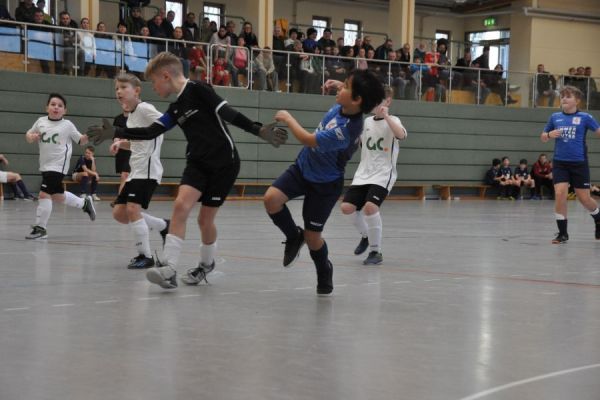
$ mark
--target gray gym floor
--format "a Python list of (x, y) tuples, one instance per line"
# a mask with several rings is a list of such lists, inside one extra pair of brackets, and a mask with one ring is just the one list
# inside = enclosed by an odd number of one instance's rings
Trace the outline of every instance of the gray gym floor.
[[(335, 296), (320, 299), (315, 295), (316, 275), (306, 248), (292, 269), (282, 268), (282, 238), (257, 201), (228, 201), (219, 214), (219, 262), (207, 285), (166, 291), (145, 281), (145, 271), (130, 271), (124, 267), (135, 252), (128, 227), (113, 222), (107, 200), (97, 204), (98, 218), (93, 224), (78, 210), (56, 206), (49, 225), (49, 240), (34, 242), (23, 239), (35, 214), (36, 202), (0, 201), (0, 400), (75, 399), (97, 400), (161, 399), (410, 399), (512, 399), (600, 399), (600, 242), (594, 241), (592, 220), (576, 202), (569, 202), (570, 242), (564, 245), (550, 245), (555, 229), (551, 201), (429, 201), (389, 201), (384, 204), (384, 265), (365, 267), (352, 252), (359, 238), (336, 208), (325, 230), (334, 267)], [(190, 219), (180, 272), (197, 262), (199, 237), (194, 217)], [(156, 216), (170, 216), (172, 202), (154, 202), (149, 211)], [(289, 206), (299, 221), (300, 201)], [(153, 247), (160, 247), (160, 237), (153, 232)]]

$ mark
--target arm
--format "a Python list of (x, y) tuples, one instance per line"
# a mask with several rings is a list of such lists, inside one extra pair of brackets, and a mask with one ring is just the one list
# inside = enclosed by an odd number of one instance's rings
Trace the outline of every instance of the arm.
[(393, 134), (397, 139), (402, 140), (407, 137), (407, 131), (400, 122), (400, 121), (390, 116), (388, 107), (380, 105), (376, 107), (375, 114), (384, 118)]
[(551, 139), (555, 139), (560, 137), (561, 133), (561, 131), (557, 129), (555, 129), (548, 132), (545, 131), (541, 133), (540, 138), (543, 143), (547, 142)]
[(4, 164), (8, 165), (9, 163), (5, 156), (2, 154), (0, 154), (0, 163), (4, 163)]
[(276, 121), (285, 123), (289, 128), (298, 141), (304, 145), (313, 148), (318, 146), (317, 142), (316, 135), (309, 132), (304, 129), (290, 113), (284, 110), (281, 110), (276, 113), (275, 118)]

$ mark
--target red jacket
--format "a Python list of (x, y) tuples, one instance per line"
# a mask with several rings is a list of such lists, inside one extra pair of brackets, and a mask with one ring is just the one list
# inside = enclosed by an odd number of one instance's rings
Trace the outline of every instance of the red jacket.
[(547, 161), (545, 164), (541, 164), (539, 160), (533, 165), (532, 173), (533, 171), (533, 176), (539, 178), (545, 178), (546, 176), (552, 172), (552, 168), (551, 163)]

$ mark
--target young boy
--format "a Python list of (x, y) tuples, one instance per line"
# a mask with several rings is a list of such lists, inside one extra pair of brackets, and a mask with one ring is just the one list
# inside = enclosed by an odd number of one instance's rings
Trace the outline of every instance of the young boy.
[[(94, 155), (95, 147), (90, 145), (85, 148), (84, 155), (81, 155), (77, 162), (72, 177), (73, 181), (80, 183), (80, 197), (83, 198), (90, 195), (94, 201), (99, 201), (100, 199), (96, 194), (97, 185), (100, 178), (96, 166)], [(89, 184), (89, 190), (87, 189)]]
[(515, 193), (518, 194), (520, 199), (523, 199), (523, 196), (519, 193), (521, 193), (521, 188), (529, 188), (530, 192), (530, 198), (533, 198), (534, 194), (535, 182), (532, 177), (528, 169), (528, 163), (526, 159), (520, 159), (519, 166), (515, 167), (513, 177), (513, 184), (515, 187)]
[(492, 162), (492, 167), (486, 171), (486, 174), (484, 180), (484, 184), (492, 186), (498, 189), (498, 193), (500, 194), (500, 182), (502, 177), (500, 175), (500, 167), (502, 163), (500, 159), (494, 158)]
[(89, 196), (83, 199), (69, 192), (64, 191), (62, 181), (69, 168), (69, 163), (72, 153), (72, 142), (84, 145), (88, 143), (88, 137), (79, 133), (74, 125), (69, 121), (63, 118), (66, 112), (66, 101), (63, 96), (57, 93), (51, 93), (48, 98), (46, 110), (48, 115), (44, 117), (40, 117), (26, 134), (26, 139), (28, 143), (38, 142), (40, 154), (39, 160), (42, 177), (42, 182), (40, 191), (35, 224), (30, 234), (25, 237), (29, 239), (42, 239), (47, 238), (47, 225), (52, 209), (52, 202), (64, 203), (68, 206), (82, 209), (89, 217), (93, 222), (96, 216), (93, 201)]
[(227, 104), (210, 86), (202, 82), (190, 81), (184, 77), (179, 57), (163, 51), (152, 59), (147, 66), (145, 73), (158, 95), (164, 98), (177, 93), (177, 98), (159, 120), (146, 128), (116, 128), (116, 134), (109, 121), (105, 120), (102, 127), (90, 127), (90, 133), (97, 143), (110, 138), (114, 135), (128, 139), (149, 140), (159, 136), (176, 125), (181, 127), (187, 140), (187, 161), (174, 207), (168, 234), (166, 238), (161, 266), (149, 269), (147, 273), (148, 280), (166, 289), (177, 288), (176, 269), (185, 234), (187, 216), (198, 201), (202, 203), (198, 218), (202, 241), (201, 260), (197, 268), (188, 270), (183, 280), (187, 284), (199, 284), (214, 267), (217, 233), (214, 221), (218, 211), (232, 187), (239, 171), (240, 159), (232, 138), (226, 126), (225, 121), (260, 137), (277, 147), (287, 139), (287, 132), (269, 125), (264, 126), (250, 120)]
[(546, 143), (551, 139), (555, 139), (555, 145), (552, 170), (555, 195), (555, 213), (556, 221), (559, 231), (552, 243), (557, 244), (566, 243), (569, 238), (567, 230), (567, 199), (569, 184), (573, 186), (578, 200), (589, 211), (595, 222), (595, 238), (600, 240), (600, 213), (596, 201), (590, 197), (590, 174), (587, 154), (586, 137), (588, 129), (600, 136), (600, 126), (590, 114), (579, 111), (578, 106), (582, 98), (582, 93), (578, 88), (567, 85), (560, 90), (560, 98), (561, 112), (553, 113), (540, 136), (542, 142)]
[[(124, 186), (131, 170), (130, 167), (129, 162), (131, 154), (131, 151), (124, 148), (120, 148), (115, 155), (115, 172), (119, 175), (120, 185), (119, 183), (118, 193), (120, 193)], [(128, 113), (124, 111), (124, 112), (116, 116), (113, 121), (113, 126), (116, 127), (126, 128)], [(122, 139), (117, 138), (113, 138), (113, 142), (121, 140)], [(114, 200), (111, 204), (111, 206), (114, 206)]]
[[(15, 198), (21, 198), (25, 200), (37, 200), (37, 198), (31, 194), (28, 190), (19, 173), (8, 171), (0, 171), (0, 184), (5, 183), (9, 184), (14, 192)], [(3, 164), (8, 165), (9, 163), (8, 159), (2, 154), (0, 154), (0, 164), (5, 163)]]
[(363, 265), (374, 265), (381, 264), (383, 260), (381, 251), (382, 221), (379, 209), (396, 181), (397, 175), (396, 165), (399, 148), (399, 141), (407, 138), (407, 133), (398, 117), (389, 115), (388, 110), (394, 94), (393, 89), (385, 86), (385, 100), (374, 109), (375, 115), (367, 118), (364, 122), (363, 132), (360, 137), (361, 151), (361, 160), (355, 174), (351, 185), (344, 197), (341, 207), (342, 213), (348, 216), (362, 237), (354, 252), (357, 256), (364, 253), (368, 247), (370, 251), (367, 258), (363, 261)]
[(502, 163), (499, 170), (500, 184), (500, 194), (499, 199), (505, 199), (514, 200), (514, 193), (512, 171), (510, 167), (510, 161), (508, 157), (502, 157)]
[[(327, 243), (322, 238), (322, 232), (325, 224), (343, 189), (345, 165), (357, 148), (360, 134), (363, 130), (363, 114), (369, 112), (384, 99), (384, 90), (382, 85), (374, 74), (366, 70), (357, 70), (350, 74), (345, 83), (329, 80), (324, 84), (326, 93), (333, 86), (337, 87), (336, 105), (328, 111), (314, 133), (306, 131), (289, 112), (281, 110), (276, 113), (275, 119), (286, 124), (300, 143), (305, 146), (300, 152), (295, 162), (267, 190), (264, 200), (266, 210), (276, 226), (282, 231), (286, 238), (283, 262), (284, 267), (289, 267), (298, 258), (300, 249), (306, 241), (317, 272), (317, 296), (330, 296), (333, 290), (333, 266), (328, 257)], [(289, 200), (304, 195), (303, 211), (304, 229), (297, 226), (286, 204)]]
[[(114, 141), (110, 148), (111, 154), (116, 154), (122, 149), (131, 150), (131, 156), (128, 163), (132, 167), (124, 186), (117, 197), (113, 211), (113, 218), (123, 224), (129, 224), (135, 238), (138, 255), (129, 262), (128, 269), (142, 269), (154, 266), (154, 261), (151, 251), (149, 237), (149, 230), (159, 231), (164, 240), (168, 232), (169, 220), (157, 218), (141, 211), (147, 209), (155, 188), (159, 184), (162, 177), (163, 168), (160, 159), (163, 136), (159, 136), (151, 140), (144, 140), (134, 141), (120, 140)], [(141, 101), (140, 97), (141, 87), (141, 81), (135, 76), (131, 74), (119, 74), (115, 80), (115, 88), (116, 96), (123, 109), (128, 115), (126, 123), (126, 127), (144, 127), (150, 125), (159, 119), (162, 115), (153, 105)]]

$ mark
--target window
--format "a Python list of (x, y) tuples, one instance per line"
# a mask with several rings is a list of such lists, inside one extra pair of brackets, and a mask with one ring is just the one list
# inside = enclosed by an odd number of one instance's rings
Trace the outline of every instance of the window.
[(356, 38), (361, 35), (361, 22), (353, 20), (344, 20), (344, 45), (354, 45)]
[(317, 30), (317, 38), (321, 38), (323, 36), (323, 32), (325, 28), (329, 26), (330, 22), (329, 18), (325, 17), (313, 16), (312, 23), (313, 27)]
[(449, 41), (450, 41), (450, 31), (448, 31), (436, 30), (435, 37), (436, 41), (440, 39), (445, 39)]
[(165, 1), (165, 8), (166, 12), (173, 11), (175, 14), (175, 18), (173, 22), (173, 27), (182, 26), (184, 20), (183, 1)]
[(495, 30), (493, 31), (470, 32), (465, 34), (467, 42), (471, 42), (472, 57), (474, 59), (480, 56), (483, 52), (484, 45), (490, 45), (489, 64), (491, 70), (498, 64), (501, 64), (506, 71), (509, 67), (509, 54), (510, 32), (509, 30)]
[(225, 9), (224, 5), (220, 4), (210, 3), (205, 2), (203, 8), (204, 17), (208, 18), (212, 21), (216, 22), (218, 28), (224, 24), (224, 19)]

